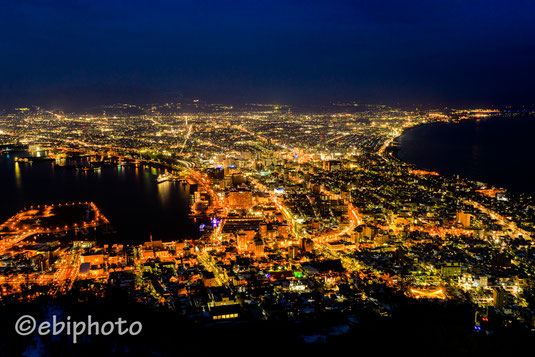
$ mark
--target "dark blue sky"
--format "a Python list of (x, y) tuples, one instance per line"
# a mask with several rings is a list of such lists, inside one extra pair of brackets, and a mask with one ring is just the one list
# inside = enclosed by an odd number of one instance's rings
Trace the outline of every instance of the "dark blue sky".
[(93, 100), (139, 100), (168, 96), (198, 97), (216, 101), (241, 101), (278, 102), (348, 100), (391, 103), (500, 104), (535, 103), (535, 2), (526, 0), (492, 1), (398, 1), (297, 1), (291, 0), (207, 1), (199, 0), (183, 1), (13, 0), (0, 2), (0, 103), (66, 101), (87, 97)]

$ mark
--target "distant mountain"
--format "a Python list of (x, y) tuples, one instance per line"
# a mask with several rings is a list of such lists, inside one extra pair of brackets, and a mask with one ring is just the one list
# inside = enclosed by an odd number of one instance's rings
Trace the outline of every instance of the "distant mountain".
[(170, 101), (176, 101), (183, 98), (183, 94), (179, 91), (173, 92), (169, 92), (142, 87), (128, 86), (105, 86), (101, 87), (73, 87), (49, 91), (16, 91), (0, 90), (0, 107), (9, 108), (13, 107), (33, 105), (69, 111), (88, 110), (95, 106), (108, 105), (116, 103), (128, 103), (135, 104), (158, 103)]

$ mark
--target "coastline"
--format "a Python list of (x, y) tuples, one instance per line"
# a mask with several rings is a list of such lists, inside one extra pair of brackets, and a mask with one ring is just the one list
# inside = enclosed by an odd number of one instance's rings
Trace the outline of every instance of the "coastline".
[[(478, 178), (462, 173), (463, 169), (458, 167), (451, 167), (451, 170), (456, 172), (444, 172), (444, 168), (439, 167), (441, 165), (428, 167), (422, 166), (401, 157), (400, 153), (401, 149), (401, 140), (404, 135), (407, 135), (413, 131), (423, 127), (429, 127), (440, 124), (446, 125), (459, 124), (473, 122), (479, 122), (481, 118), (467, 118), (459, 121), (435, 122), (418, 123), (418, 124), (410, 127), (404, 128), (402, 132), (393, 140), (387, 148), (386, 151), (391, 153), (391, 157), (411, 167), (422, 170), (438, 172), (442, 177), (457, 177), (463, 180), (484, 185), (488, 187), (505, 190), (509, 194), (514, 193), (512, 194), (530, 197), (535, 197), (533, 193), (520, 186), (516, 187), (502, 183), (498, 183), (498, 178), (484, 177)], [(500, 116), (493, 116), (492, 117), (484, 118), (487, 120), (506, 119)]]
[[(60, 167), (49, 162), (41, 162), (34, 164), (16, 162), (13, 155), (9, 157), (0, 153), (0, 167), (5, 184), (2, 193), (7, 200), (13, 203), (0, 211), (2, 218), (0, 224), (11, 218), (18, 210), (36, 204), (47, 205), (83, 201), (94, 201), (110, 221), (117, 241), (130, 243), (141, 242), (152, 233), (155, 239), (169, 240), (176, 236), (180, 240), (196, 237), (198, 230), (190, 214), (191, 208), (188, 197), (179, 195), (184, 189), (178, 185), (158, 185), (155, 173), (141, 165), (128, 164), (118, 165), (104, 165), (102, 169), (90, 171), (77, 170), (73, 167)], [(151, 165), (151, 169), (170, 170), (174, 169), (162, 163), (158, 168)], [(32, 194), (17, 196), (22, 187)], [(44, 183), (50, 183), (47, 190), (38, 190)], [(31, 177), (40, 177), (38, 185), (29, 183), (37, 181)], [(150, 208), (145, 208), (141, 201), (149, 202)], [(175, 224), (176, 217), (180, 217), (181, 224)], [(149, 224), (150, 220), (156, 220), (157, 225)], [(14, 162), (18, 165), (19, 169), (14, 169)], [(112, 199), (115, 194), (120, 199)], [(128, 223), (133, 219), (134, 224)], [(169, 223), (165, 223), (167, 218)]]
[(400, 141), (403, 135), (405, 135), (409, 132), (414, 130), (419, 127), (426, 126), (430, 124), (435, 124), (433, 123), (418, 123), (418, 124), (403, 129), (399, 135), (395, 137), (387, 147), (385, 151), (391, 153), (391, 156), (401, 162), (407, 165), (416, 167), (420, 169), (424, 169), (419, 167), (414, 164), (403, 159), (399, 156), (400, 146)]
[(480, 183), (495, 188), (504, 190), (507, 192), (511, 192), (508, 188), (492, 184), (490, 182), (473, 179), (460, 174), (448, 174), (439, 169), (420, 166), (414, 163), (400, 157), (400, 141), (403, 136), (419, 128), (440, 124), (459, 124), (463, 122), (476, 120), (478, 119), (472, 118), (470, 119), (464, 119), (460, 121), (436, 122), (419, 123), (416, 125), (410, 127), (404, 128), (400, 135), (395, 138), (385, 150), (391, 153), (391, 156), (403, 164), (418, 170), (433, 171), (444, 177), (452, 177), (456, 176), (461, 179), (467, 181), (474, 183)]

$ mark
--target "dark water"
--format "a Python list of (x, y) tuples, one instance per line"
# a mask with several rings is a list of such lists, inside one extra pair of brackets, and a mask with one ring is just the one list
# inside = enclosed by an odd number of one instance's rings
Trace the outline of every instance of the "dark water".
[(535, 115), (526, 115), (519, 116), (503, 116), (482, 119), (478, 121), (472, 120), (459, 123), (438, 123), (420, 126), (410, 129), (403, 134), (399, 141), (399, 157), (405, 161), (412, 163), (421, 168), (438, 171), (443, 174), (457, 174), (463, 177), (492, 184), (519, 193), (526, 193), (535, 197), (535, 148), (534, 144), (535, 124)]
[(111, 167), (103, 167), (100, 171), (86, 172), (78, 172), (73, 169), (61, 168), (51, 162), (42, 162), (30, 164), (15, 162), (12, 155), (0, 155), (0, 223), (4, 221), (21, 209), (32, 205), (88, 201), (93, 201), (110, 222), (112, 226), (117, 232), (116, 238), (120, 241), (137, 243), (148, 241), (151, 232), (154, 240), (170, 240), (194, 238), (199, 234), (195, 223), (189, 219), (189, 194), (183, 184), (171, 182), (159, 183), (154, 181), (159, 171), (154, 168), (142, 168), (115, 166)]

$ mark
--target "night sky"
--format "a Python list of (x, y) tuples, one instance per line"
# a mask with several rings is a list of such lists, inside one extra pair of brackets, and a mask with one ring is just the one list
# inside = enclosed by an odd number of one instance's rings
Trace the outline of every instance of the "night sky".
[(518, 0), (500, 1), (432, 1), (311, 1), (275, 0), (253, 1), (208, 1), (198, 0), (184, 1), (14, 0), (0, 2), (0, 105), (37, 104), (61, 105), (65, 104), (116, 101), (144, 102), (167, 98), (199, 98), (217, 102), (248, 101), (282, 103), (316, 103), (343, 100), (378, 103), (472, 105), (535, 104), (535, 2)]

